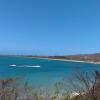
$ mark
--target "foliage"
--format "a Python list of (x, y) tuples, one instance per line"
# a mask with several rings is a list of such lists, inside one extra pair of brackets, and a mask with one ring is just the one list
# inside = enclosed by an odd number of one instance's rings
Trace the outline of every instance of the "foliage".
[[(100, 73), (98, 71), (94, 71), (96, 72), (91, 74), (93, 75), (89, 76), (87, 72), (83, 73), (77, 73), (77, 74), (72, 76), (72, 78), (67, 78), (67, 80), (63, 82), (59, 82), (54, 85), (54, 87), (55, 91), (53, 93), (49, 92), (48, 93), (48, 89), (33, 89), (33, 88), (29, 86), (27, 82), (23, 82), (23, 80), (18, 78), (14, 78), (0, 79), (0, 100), (99, 100), (100, 98)], [(66, 90), (70, 85), (70, 91)], [(72, 89), (72, 93), (71, 91)]]

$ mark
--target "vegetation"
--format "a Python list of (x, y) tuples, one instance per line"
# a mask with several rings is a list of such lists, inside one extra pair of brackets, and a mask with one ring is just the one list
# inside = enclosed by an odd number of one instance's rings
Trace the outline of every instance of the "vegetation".
[[(52, 92), (48, 92), (48, 90), (44, 89), (38, 89), (38, 90), (33, 88), (29, 86), (27, 82), (23, 82), (22, 80), (18, 78), (14, 78), (2, 79), (0, 81), (0, 100), (100, 100), (100, 73), (98, 71), (94, 71), (94, 73), (91, 73), (91, 75), (85, 72), (86, 73), (82, 73), (78, 72), (78, 73), (74, 75), (69, 78), (70, 77), (65, 78), (63, 82), (56, 83), (54, 86), (55, 87), (55, 91), (51, 93)], [(70, 87), (70, 91), (69, 92), (68, 87)], [(61, 91), (64, 90), (63, 92)]]
[(72, 60), (76, 60), (90, 62), (97, 62), (95, 63), (100, 62), (100, 53), (96, 53), (94, 54), (85, 54), (73, 55), (69, 55), (55, 56), (45, 56), (33, 55), (35, 56), (31, 55), (0, 55), (2, 57), (32, 57), (35, 58), (33, 57), (40, 58), (46, 58), (59, 59)]
[(47, 58), (59, 59), (72, 60), (76, 60), (90, 62), (100, 62), (100, 53), (95, 53), (97, 54), (88, 54), (80, 55), (76, 55), (62, 56), (48, 56)]
[[(42, 58), (46, 58), (59, 59), (72, 60), (76, 60), (90, 62), (97, 62), (95, 63), (100, 62), (100, 53), (95, 53), (97, 54), (85, 54), (81, 55), (83, 54), (77, 55), (71, 55), (67, 56), (69, 55), (65, 56), (30, 56), (31, 57), (36, 57), (39, 58), (37, 57)], [(29, 56), (28, 56), (28, 57), (29, 57)]]

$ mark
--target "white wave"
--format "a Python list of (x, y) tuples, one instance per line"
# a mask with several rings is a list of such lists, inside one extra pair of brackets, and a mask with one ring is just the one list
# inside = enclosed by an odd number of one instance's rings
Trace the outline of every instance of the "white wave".
[(33, 66), (28, 65), (24, 67), (35, 67), (39, 68), (40, 66), (39, 65)]
[(34, 67), (39, 68), (41, 66), (37, 65), (33, 66), (34, 65), (18, 65), (18, 66), (14, 64), (8, 66), (17, 67)]
[(14, 64), (10, 65), (9, 66), (17, 67), (16, 66), (15, 64)]

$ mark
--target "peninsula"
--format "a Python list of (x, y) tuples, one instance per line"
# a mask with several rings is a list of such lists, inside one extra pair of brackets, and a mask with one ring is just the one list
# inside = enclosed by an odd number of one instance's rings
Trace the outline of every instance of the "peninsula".
[(0, 55), (1, 56), (9, 56), (7, 57), (11, 56), (14, 57), (12, 56), (16, 57), (14, 56), (19, 57), (25, 57), (38, 58), (46, 58), (50, 59), (63, 60), (70, 60), (75, 61), (79, 61), (83, 62), (81, 61), (85, 62), (98, 63), (100, 63), (100, 53), (95, 53), (93, 54), (84, 54), (70, 55), (64, 55), (60, 56), (62, 55), (58, 56), (60, 55), (56, 56), (42, 56), (28, 55)]

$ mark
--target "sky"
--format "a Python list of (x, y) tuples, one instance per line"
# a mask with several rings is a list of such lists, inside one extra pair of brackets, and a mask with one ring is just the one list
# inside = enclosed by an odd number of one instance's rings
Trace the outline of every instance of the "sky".
[(95, 53), (100, 52), (100, 45), (99, 47), (100, 39), (100, 0), (0, 0), (0, 54), (22, 54), (43, 55), (63, 55), (78, 54), (82, 54)]

